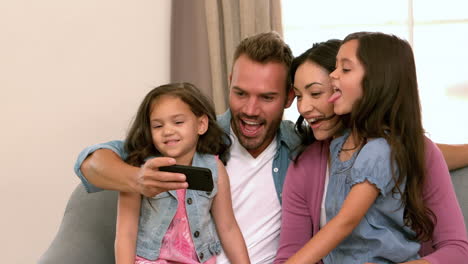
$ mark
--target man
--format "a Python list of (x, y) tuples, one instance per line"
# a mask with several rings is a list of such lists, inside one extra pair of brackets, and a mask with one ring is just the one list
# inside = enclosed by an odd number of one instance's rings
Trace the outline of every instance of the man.
[[(294, 96), (289, 84), (288, 71), (293, 58), (292, 52), (277, 33), (264, 33), (243, 40), (236, 49), (230, 82), (230, 93), (229, 98), (230, 110), (218, 117), (219, 124), (231, 136), (232, 144), (229, 161), (226, 166), (230, 179), (235, 215), (246, 241), (252, 263), (272, 263), (277, 252), (281, 215), (281, 195), (284, 178), (290, 159), (290, 153), (299, 142), (293, 130), (293, 123), (289, 121), (282, 121), (283, 111), (292, 103)], [(96, 191), (100, 188), (113, 190), (138, 192), (150, 197), (164, 191), (187, 187), (184, 175), (157, 171), (158, 167), (173, 164), (174, 160), (167, 158), (158, 158), (150, 160), (140, 168), (130, 166), (123, 162), (121, 157), (125, 157), (122, 141), (114, 141), (107, 143), (93, 146), (84, 150), (80, 155), (75, 169), (89, 192)], [(228, 263), (226, 258), (223, 254), (217, 258), (217, 263)]]
[[(290, 155), (299, 141), (294, 131), (292, 121), (282, 121), (283, 110), (291, 105), (294, 96), (287, 73), (293, 58), (292, 52), (276, 32), (260, 34), (244, 39), (235, 50), (234, 61), (230, 78), (229, 110), (218, 118), (219, 125), (230, 135), (233, 142), (228, 163), (226, 167), (230, 178), (232, 199), (235, 215), (245, 239), (252, 263), (273, 263), (278, 244), (281, 214), (281, 197), (283, 183), (290, 160)], [(175, 164), (172, 158), (156, 158), (148, 161), (141, 168), (130, 166), (121, 160), (126, 156), (121, 140), (89, 147), (81, 153), (75, 167), (76, 172), (89, 192), (108, 189), (130, 192), (137, 192), (149, 197), (168, 190), (186, 188), (185, 175), (158, 171), (158, 167)], [(223, 254), (217, 258), (217, 263), (229, 263)], [(449, 148), (455, 152), (460, 150)]]

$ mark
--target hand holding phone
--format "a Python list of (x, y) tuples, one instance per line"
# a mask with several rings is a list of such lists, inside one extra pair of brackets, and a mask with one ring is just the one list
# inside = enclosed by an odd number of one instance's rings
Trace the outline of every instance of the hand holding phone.
[(186, 181), (188, 184), (188, 189), (190, 189), (210, 192), (214, 189), (214, 185), (212, 177), (211, 170), (205, 168), (192, 166), (178, 165), (167, 166), (159, 167), (159, 170), (168, 172), (181, 173), (186, 176)]

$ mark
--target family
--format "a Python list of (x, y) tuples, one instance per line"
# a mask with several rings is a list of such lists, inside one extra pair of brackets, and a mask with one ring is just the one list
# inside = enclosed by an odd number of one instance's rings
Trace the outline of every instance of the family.
[[(125, 141), (113, 141), (88, 147), (81, 152), (75, 166), (75, 171), (89, 193), (106, 189), (119, 191), (115, 252), (116, 263), (160, 264), (179, 263), (397, 263), (466, 263), (468, 259), (468, 240), (463, 217), (447, 170), (468, 165), (467, 149), (448, 145), (436, 145), (424, 136), (413, 51), (408, 43), (396, 36), (375, 32), (355, 32), (340, 40), (334, 39), (316, 44), (295, 59), (289, 47), (276, 32), (269, 32), (251, 36), (241, 41), (235, 51), (229, 82), (229, 110), (216, 117), (212, 102), (190, 83), (176, 83), (159, 86), (148, 93), (139, 107)], [(211, 170), (215, 188), (210, 192), (189, 189), (184, 174), (161, 171), (160, 167), (174, 164), (204, 167)], [(295, 97), (300, 115), (296, 123), (283, 119), (283, 111), (290, 106)]]

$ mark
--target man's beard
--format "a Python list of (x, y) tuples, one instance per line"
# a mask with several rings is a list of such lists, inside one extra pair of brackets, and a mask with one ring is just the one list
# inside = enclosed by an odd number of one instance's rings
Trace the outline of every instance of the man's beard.
[(264, 145), (266, 141), (271, 141), (275, 136), (281, 122), (281, 119), (269, 121), (263, 119), (261, 121), (263, 128), (263, 132), (262, 130), (258, 136), (252, 137), (245, 136), (242, 132), (241, 125), (240, 123), (243, 122), (239, 114), (235, 120), (234, 129), (233, 129), (240, 143), (246, 150), (250, 151), (254, 151), (258, 149)]

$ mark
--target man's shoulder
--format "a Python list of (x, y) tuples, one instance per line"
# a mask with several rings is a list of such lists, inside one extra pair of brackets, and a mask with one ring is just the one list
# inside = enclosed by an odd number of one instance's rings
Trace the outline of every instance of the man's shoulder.
[(295, 130), (295, 126), (293, 122), (289, 120), (282, 120), (282, 121), (279, 128), (279, 134), (280, 140), (284, 142), (290, 149), (294, 149), (296, 147), (300, 144), (300, 138), (298, 134), (297, 134)]
[(227, 111), (222, 114), (218, 115), (217, 116), (217, 122), (218, 124), (225, 132), (229, 134), (230, 129), (230, 125), (231, 115), (229, 108)]
[(290, 120), (282, 120), (281, 122), (280, 129), (286, 130), (292, 132), (296, 133), (294, 132), (295, 130), (295, 126), (294, 122), (293, 122)]

